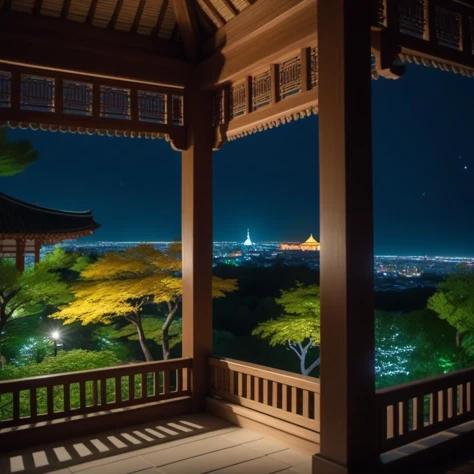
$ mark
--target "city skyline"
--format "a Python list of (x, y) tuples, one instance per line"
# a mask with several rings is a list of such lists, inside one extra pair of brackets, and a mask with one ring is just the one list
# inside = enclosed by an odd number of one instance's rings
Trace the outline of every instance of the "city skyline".
[[(474, 102), (474, 92), (467, 78), (432, 69), (409, 66), (405, 75), (397, 81), (378, 80), (373, 82), (374, 200), (375, 254), (415, 255), (474, 255), (474, 189), (472, 185), (473, 153), (468, 108), (459, 106), (451, 91), (457, 89), (467, 103)], [(91, 240), (110, 241), (173, 241), (181, 235), (181, 170), (180, 155), (172, 150), (164, 140), (149, 140), (13, 130), (8, 130), (11, 139), (28, 138), (40, 152), (39, 160), (19, 176), (0, 178), (0, 190), (13, 197), (47, 207), (75, 210), (94, 209), (94, 217), (101, 225)], [(313, 116), (229, 143), (214, 155), (214, 237), (215, 241), (244, 240), (240, 236), (250, 227), (253, 240), (302, 242), (311, 234), (320, 237), (319, 220), (318, 117)]]

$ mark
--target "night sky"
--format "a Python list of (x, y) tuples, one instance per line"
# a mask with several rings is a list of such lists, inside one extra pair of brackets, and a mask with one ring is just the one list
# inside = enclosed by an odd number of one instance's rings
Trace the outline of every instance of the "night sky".
[[(373, 81), (375, 228), (376, 254), (454, 255), (474, 256), (474, 147), (473, 130), (474, 80), (433, 69), (410, 66), (404, 77), (396, 81)], [(70, 210), (94, 209), (95, 219), (103, 226), (93, 235), (94, 240), (121, 241), (165, 241), (180, 237), (180, 156), (163, 140), (143, 140), (43, 132), (9, 130), (9, 138), (29, 138), (40, 152), (40, 158), (24, 174), (0, 179), (0, 191), (20, 199), (46, 206)], [(243, 240), (248, 226), (254, 241), (280, 240), (303, 241), (312, 233), (319, 238), (318, 157), (317, 117), (311, 117), (226, 144), (214, 157), (214, 240)]]

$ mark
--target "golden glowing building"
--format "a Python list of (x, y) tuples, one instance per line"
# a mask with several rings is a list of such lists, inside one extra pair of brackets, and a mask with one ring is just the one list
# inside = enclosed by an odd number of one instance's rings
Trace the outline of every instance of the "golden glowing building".
[(288, 250), (311, 251), (320, 251), (320, 243), (315, 240), (312, 234), (305, 242), (300, 244), (294, 243), (284, 243), (280, 245), (280, 250)]

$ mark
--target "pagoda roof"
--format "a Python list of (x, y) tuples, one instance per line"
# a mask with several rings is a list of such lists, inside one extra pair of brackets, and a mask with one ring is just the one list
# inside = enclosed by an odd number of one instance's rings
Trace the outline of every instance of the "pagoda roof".
[(5, 239), (38, 239), (45, 243), (55, 243), (63, 240), (76, 238), (92, 234), (92, 232), (101, 226), (93, 220), (92, 210), (81, 212), (66, 211), (41, 207), (34, 204), (27, 203), (1, 193), (0, 194), (0, 238)]
[(312, 234), (311, 234), (309, 238), (302, 244), (300, 245), (319, 245), (319, 241), (318, 243), (314, 238)]

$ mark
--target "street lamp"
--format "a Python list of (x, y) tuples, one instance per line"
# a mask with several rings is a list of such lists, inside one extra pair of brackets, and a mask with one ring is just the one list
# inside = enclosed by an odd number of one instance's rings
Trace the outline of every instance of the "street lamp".
[(53, 339), (54, 345), (54, 356), (57, 356), (57, 349), (58, 345), (57, 342), (60, 336), (59, 331), (56, 330), (52, 332), (51, 337)]

